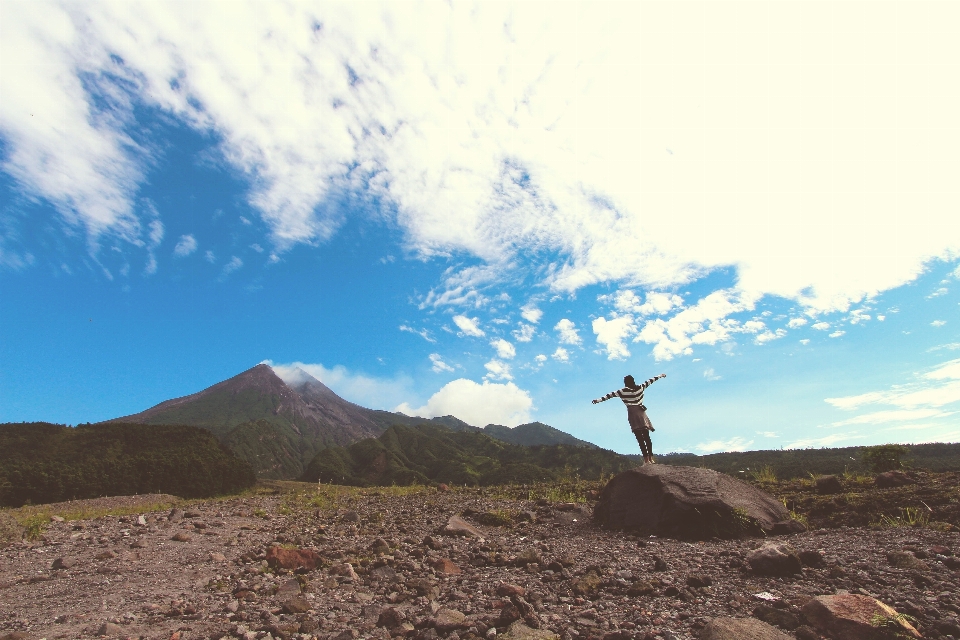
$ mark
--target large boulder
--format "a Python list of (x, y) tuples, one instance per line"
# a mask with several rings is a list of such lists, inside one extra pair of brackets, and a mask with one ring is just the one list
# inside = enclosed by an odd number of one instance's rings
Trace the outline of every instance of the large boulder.
[(634, 530), (642, 534), (689, 539), (704, 539), (713, 537), (732, 538), (751, 535), (784, 534), (804, 531), (806, 527), (791, 518), (784, 505), (771, 495), (751, 485), (716, 471), (686, 466), (646, 465), (618, 474), (604, 487), (594, 511), (594, 520), (608, 527)]
[(791, 636), (776, 628), (760, 620), (749, 618), (735, 618), (719, 617), (712, 620), (704, 627), (699, 636), (700, 640), (794, 640)]
[(887, 640), (891, 638), (920, 638), (921, 636), (905, 617), (892, 608), (870, 597), (857, 594), (821, 595), (812, 599), (802, 607), (803, 616), (822, 633), (835, 640)]

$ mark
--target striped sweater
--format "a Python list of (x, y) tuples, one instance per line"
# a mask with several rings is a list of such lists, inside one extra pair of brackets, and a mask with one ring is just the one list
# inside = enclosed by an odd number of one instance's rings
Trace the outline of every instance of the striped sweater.
[(643, 408), (644, 389), (661, 377), (659, 375), (644, 382), (634, 389), (627, 387), (611, 392), (600, 398), (592, 401), (594, 404), (605, 401), (614, 397), (619, 397), (626, 405), (631, 406), (639, 405)]

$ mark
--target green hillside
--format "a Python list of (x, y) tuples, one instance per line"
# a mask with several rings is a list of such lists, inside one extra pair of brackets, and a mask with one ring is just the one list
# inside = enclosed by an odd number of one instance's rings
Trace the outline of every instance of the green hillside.
[(221, 446), (209, 431), (189, 426), (162, 426), (116, 423), (70, 427), (46, 423), (20, 423), (16, 424), (0, 424), (0, 506), (17, 506), (114, 495), (166, 493), (188, 498), (196, 498), (231, 493), (253, 485), (255, 477), (252, 467)]
[(481, 430), (486, 434), (496, 439), (512, 444), (529, 446), (561, 444), (575, 446), (596, 447), (596, 445), (580, 439), (543, 423), (535, 422), (511, 428), (500, 425), (488, 425)]
[(479, 432), (455, 432), (441, 426), (424, 425), (414, 426), (394, 425), (378, 438), (365, 439), (347, 447), (329, 447), (320, 451), (309, 464), (300, 480), (361, 486), (441, 483), (489, 486), (499, 484), (550, 481), (565, 473), (576, 473), (587, 479), (599, 478), (603, 474), (615, 473), (636, 466), (629, 458), (604, 449), (565, 445), (522, 446), (506, 443)]
[[(708, 468), (741, 478), (764, 467), (769, 467), (780, 479), (803, 478), (813, 475), (841, 474), (845, 472), (866, 473), (870, 470), (863, 460), (864, 447), (776, 450), (719, 453), (701, 456), (685, 453), (656, 456), (658, 463)], [(905, 466), (933, 471), (960, 471), (960, 443), (933, 443), (916, 445), (902, 445), (906, 452), (902, 459)], [(639, 464), (640, 456), (629, 456)]]

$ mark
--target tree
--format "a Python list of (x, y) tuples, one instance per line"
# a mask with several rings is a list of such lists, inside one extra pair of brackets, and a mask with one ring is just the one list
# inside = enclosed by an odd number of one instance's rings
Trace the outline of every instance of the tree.
[(862, 456), (863, 461), (874, 473), (880, 473), (892, 470), (900, 469), (904, 466), (900, 458), (910, 451), (902, 445), (888, 444), (864, 448)]

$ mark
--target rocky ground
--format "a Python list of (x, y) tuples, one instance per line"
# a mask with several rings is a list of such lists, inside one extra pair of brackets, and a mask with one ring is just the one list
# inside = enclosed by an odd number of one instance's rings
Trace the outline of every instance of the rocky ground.
[(960, 638), (960, 533), (913, 527), (819, 529), (772, 540), (793, 545), (804, 563), (799, 573), (778, 577), (759, 574), (748, 560), (752, 551), (770, 541), (753, 539), (688, 542), (635, 536), (592, 526), (590, 504), (492, 490), (353, 490), (285, 484), (265, 494), (178, 505), (174, 508), (125, 515), (49, 522), (34, 540), (17, 542), (0, 550), (0, 638), (80, 638), (93, 636), (163, 638), (320, 638), (326, 640), (409, 638), (463, 640), (523, 637), (523, 633), (574, 640), (681, 639), (700, 637), (711, 618), (760, 618), (799, 640), (814, 640), (820, 636), (800, 608), (814, 596), (849, 592), (873, 597), (912, 617), (924, 638)]

